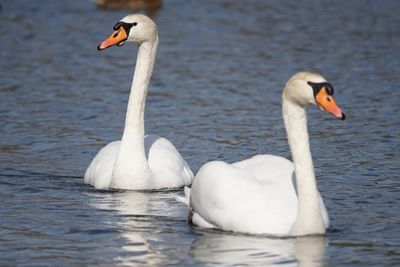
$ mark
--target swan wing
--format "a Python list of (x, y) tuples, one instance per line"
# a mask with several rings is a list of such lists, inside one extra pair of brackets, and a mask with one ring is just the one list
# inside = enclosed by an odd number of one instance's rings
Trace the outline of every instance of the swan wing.
[(113, 168), (120, 145), (120, 141), (115, 141), (108, 144), (101, 149), (93, 159), (86, 171), (84, 178), (84, 182), (93, 186), (96, 188), (109, 188), (110, 182), (111, 181)]
[(271, 155), (256, 155), (249, 159), (247, 159), (232, 164), (232, 166), (245, 170), (252, 174), (252, 176), (261, 182), (271, 182), (275, 183), (280, 182), (287, 184), (286, 186), (294, 188), (292, 181), (292, 176), (294, 172), (294, 164), (287, 159), (279, 156)]
[[(291, 191), (290, 194), (297, 193), (292, 191), (295, 190), (295, 185), (294, 164), (290, 161), (282, 157), (271, 155), (255, 155), (257, 156), (232, 164), (233, 166), (239, 167), (248, 171), (254, 175), (259, 180), (269, 182), (267, 181), (282, 183), (282, 188), (284, 187)], [(325, 207), (324, 202), (319, 192), (318, 192), (320, 204), (320, 207), (325, 226), (329, 229), (329, 218), (328, 213)]]
[(180, 187), (191, 184), (193, 178), (193, 174), (189, 166), (171, 142), (165, 138), (154, 135), (147, 135), (145, 138), (145, 147), (149, 166), (153, 176), (154, 176), (154, 188), (169, 188)]
[[(281, 188), (286, 188), (289, 194), (296, 194), (295, 190), (295, 185), (294, 164), (289, 160), (285, 158), (279, 156), (271, 155), (256, 155), (255, 157), (231, 164), (234, 166), (246, 170), (250, 173), (260, 181), (277, 183), (281, 183)], [(329, 218), (328, 213), (325, 207), (324, 202), (319, 192), (318, 192), (320, 204), (321, 211), (325, 226), (328, 228), (329, 226)]]
[[(288, 178), (276, 177), (276, 179), (261, 179), (246, 169), (255, 163), (249, 161), (235, 164), (229, 164), (219, 161), (214, 161), (206, 164), (201, 168), (194, 179), (190, 195), (190, 204), (195, 214), (199, 216), (205, 221), (215, 227), (225, 230), (239, 232), (259, 234), (284, 235), (288, 234), (294, 222), (297, 212), (297, 198), (293, 186), (284, 186), (288, 183), (281, 183), (280, 180), (291, 181), (292, 172)], [(254, 172), (259, 174), (260, 170)]]

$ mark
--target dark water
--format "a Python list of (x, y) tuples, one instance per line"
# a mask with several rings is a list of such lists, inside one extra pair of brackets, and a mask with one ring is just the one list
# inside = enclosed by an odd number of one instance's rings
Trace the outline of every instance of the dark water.
[(382, 1), (165, 1), (163, 8), (153, 15), (160, 31), (160, 48), (147, 102), (146, 119), (147, 132), (164, 136), (173, 141), (195, 172), (206, 161), (217, 159), (233, 162), (262, 152), (290, 157), (281, 117), (280, 96), (285, 82), (294, 72), (305, 69), (322, 72), (336, 88), (336, 98), (349, 119), (341, 122), (310, 107), (309, 116), (311, 144), (319, 187), (331, 217), (331, 228), (325, 237), (278, 239), (201, 230), (186, 225), (186, 208), (174, 199), (181, 191), (158, 192), (100, 191), (83, 184), (83, 173), (96, 152), (108, 142), (119, 139), (121, 135), (136, 50), (132, 44), (98, 53), (95, 46), (110, 33), (114, 23), (125, 15), (127, 11), (107, 11), (98, 9), (89, 1), (8, 1), (1, 1), (0, 30), (0, 265), (39, 266), (129, 265), (308, 266), (318, 265), (341, 266), (392, 266), (400, 264), (400, 40), (400, 1)]

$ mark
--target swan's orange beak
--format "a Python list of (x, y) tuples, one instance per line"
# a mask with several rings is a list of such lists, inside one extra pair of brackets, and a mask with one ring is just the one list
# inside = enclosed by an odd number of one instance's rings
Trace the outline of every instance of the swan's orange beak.
[(125, 41), (128, 37), (127, 33), (123, 27), (121, 25), (118, 30), (114, 31), (110, 36), (99, 45), (98, 45), (97, 49), (100, 50), (101, 50), (105, 49), (114, 45), (122, 46), (125, 42)]
[(345, 120), (345, 115), (338, 106), (335, 101), (332, 95), (329, 95), (325, 87), (324, 87), (316, 94), (315, 98), (317, 105), (324, 111), (326, 111), (332, 114), (336, 117), (342, 120)]

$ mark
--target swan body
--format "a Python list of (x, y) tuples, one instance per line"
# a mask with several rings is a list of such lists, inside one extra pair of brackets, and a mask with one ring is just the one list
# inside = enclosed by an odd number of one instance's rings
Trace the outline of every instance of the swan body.
[[(159, 188), (172, 188), (177, 187), (176, 184), (187, 185), (191, 183), (192, 173), (189, 167), (182, 157), (169, 140), (155, 135), (146, 135), (144, 141), (145, 147), (148, 157), (148, 165), (154, 176), (152, 179), (140, 179), (130, 182), (125, 186), (120, 186), (124, 188), (133, 187), (138, 189)], [(118, 151), (120, 147), (121, 141), (115, 141), (108, 144), (99, 151), (89, 166), (85, 175), (85, 182), (92, 185), (96, 188), (109, 188), (111, 180), (113, 167)], [(177, 180), (177, 177), (182, 180)], [(137, 182), (136, 185), (132, 183)]]
[[(229, 231), (258, 234), (265, 234), (279, 236), (286, 236), (290, 231), (296, 217), (298, 201), (293, 179), (294, 173), (294, 166), (292, 162), (282, 157), (271, 155), (258, 155), (248, 159), (231, 164), (220, 161), (207, 162), (198, 172), (193, 182), (190, 199), (193, 210), (192, 220), (195, 225), (208, 225), (203, 221), (210, 222), (208, 228), (218, 228)], [(329, 227), (329, 218), (323, 202), (319, 195), (319, 203), (325, 226)], [(201, 198), (201, 207), (196, 206)], [(211, 201), (202, 201), (209, 198)], [(205, 206), (210, 204), (213, 206)]]
[(154, 135), (144, 135), (144, 110), (149, 81), (152, 73), (158, 45), (158, 35), (156, 26), (152, 20), (145, 15), (135, 14), (125, 17), (114, 26), (114, 31), (111, 36), (99, 45), (97, 49), (102, 50), (114, 45), (122, 46), (125, 42), (136, 42), (139, 46), (137, 59), (126, 116), (124, 132), (121, 140), (110, 143), (101, 149), (92, 161), (86, 171), (84, 179), (85, 183), (90, 184), (97, 188), (111, 188), (141, 190), (175, 188), (191, 184), (193, 174), (188, 165), (170, 141), (162, 137)]
[[(323, 234), (329, 226), (329, 218), (323, 201), (317, 188), (309, 146), (307, 130), (306, 113), (305, 107), (311, 103), (315, 104), (339, 117), (344, 119), (344, 115), (334, 102), (332, 95), (327, 94), (328, 87), (333, 90), (323, 77), (317, 74), (306, 72), (302, 72), (292, 77), (286, 85), (283, 95), (283, 113), (290, 146), (294, 162), (278, 156), (270, 155), (258, 155), (242, 161), (231, 164), (220, 161), (214, 161), (207, 163), (200, 168), (193, 181), (192, 188), (185, 190), (191, 209), (191, 222), (201, 227), (214, 228), (230, 231), (254, 234), (262, 234), (278, 236), (294, 236), (312, 234)], [(320, 104), (326, 97), (330, 98), (329, 103), (334, 103), (334, 106)], [(314, 91), (320, 102), (315, 102)], [(316, 87), (315, 91), (308, 82)]]

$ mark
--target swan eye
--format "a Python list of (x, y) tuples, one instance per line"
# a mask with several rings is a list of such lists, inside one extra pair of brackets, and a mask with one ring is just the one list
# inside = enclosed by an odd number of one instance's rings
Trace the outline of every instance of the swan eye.
[(329, 83), (327, 82), (319, 83), (315, 83), (308, 81), (307, 84), (311, 86), (313, 90), (314, 94), (314, 98), (316, 96), (321, 89), (325, 89), (328, 95), (331, 96), (334, 94), (334, 90), (333, 86)]
[(116, 31), (125, 23), (121, 22), (117, 22), (113, 27), (114, 30)]
[(327, 91), (328, 95), (333, 95), (334, 94), (334, 90), (332, 86), (332, 84), (331, 86), (328, 82), (325, 87), (326, 91)]
[[(114, 31), (117, 31), (119, 33), (120, 28), (122, 27), (125, 31), (127, 34), (128, 36), (130, 32), (130, 30), (132, 27), (137, 25), (138, 24), (137, 22), (129, 23), (124, 22), (120, 21), (116, 23), (113, 27)], [(114, 35), (114, 39), (116, 36), (117, 35)]]

